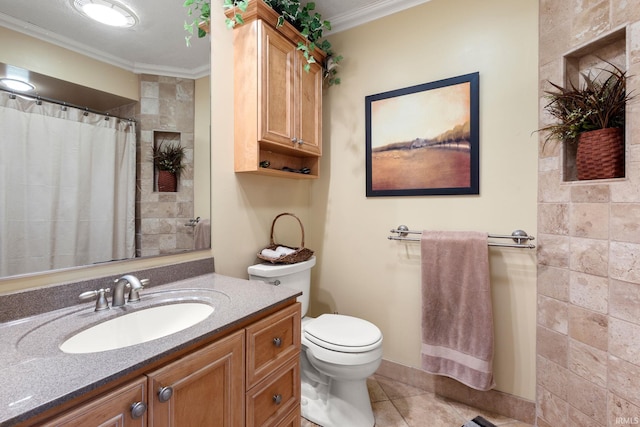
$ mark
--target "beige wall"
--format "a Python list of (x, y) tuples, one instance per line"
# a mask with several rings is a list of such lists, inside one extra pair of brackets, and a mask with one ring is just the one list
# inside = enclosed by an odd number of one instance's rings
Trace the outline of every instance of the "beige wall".
[[(216, 271), (230, 276), (246, 278), (248, 266), (256, 262), (256, 254), (269, 243), (269, 232), (273, 218), (282, 211), (296, 214), (310, 228), (310, 181), (237, 174), (233, 172), (233, 48), (232, 44), (233, 33), (226, 28), (221, 8), (212, 10), (213, 16), (211, 28), (212, 58), (211, 85), (212, 99), (212, 139), (211, 143), (212, 175), (212, 246), (215, 257)], [(299, 244), (299, 233), (294, 223), (286, 221), (276, 227), (283, 239), (277, 239), (279, 243)], [(307, 246), (312, 247), (311, 242), (307, 240)], [(239, 123), (248, 126), (257, 124)]]
[[(420, 366), (420, 281), (419, 244), (387, 241), (388, 230), (404, 223), (412, 229), (474, 230), (502, 234), (521, 228), (532, 234), (536, 232), (536, 137), (530, 134), (537, 128), (537, 1), (494, 0), (479, 2), (464, 0), (433, 0), (425, 4), (330, 37), (336, 51), (345, 56), (341, 70), (342, 84), (326, 91), (324, 110), (324, 150), (320, 180), (311, 184), (311, 242), (318, 253), (318, 264), (314, 272), (312, 290), (312, 315), (335, 311), (368, 319), (380, 327), (384, 335), (384, 358), (408, 366)], [(364, 97), (368, 95), (464, 74), (480, 72), (480, 196), (365, 197), (365, 132)], [(534, 250), (492, 248), (490, 252), (496, 340), (495, 362), (497, 389), (531, 400), (535, 400), (535, 349), (536, 259)]]
[[(540, 144), (539, 177), (539, 235), (541, 248), (539, 252), (537, 345), (538, 361), (537, 426), (542, 427), (571, 426), (606, 427), (637, 424), (640, 413), (640, 275), (639, 269), (640, 237), (638, 226), (640, 215), (640, 126), (638, 119), (640, 100), (637, 96), (628, 104), (626, 124), (626, 178), (606, 180), (563, 182), (561, 146), (556, 143)], [(596, 53), (601, 57), (619, 59), (630, 77), (627, 88), (637, 95), (640, 82), (640, 2), (625, 0), (544, 0), (540, 8), (540, 90), (549, 89), (545, 81), (563, 82), (564, 56), (579, 48), (583, 52), (579, 56)], [(601, 38), (623, 29), (622, 42), (602, 48)], [(541, 109), (541, 126), (548, 119)], [(545, 105), (541, 92), (540, 106)]]
[(133, 73), (74, 52), (42, 41), (5, 28), (0, 26), (0, 40), (2, 40), (2, 48), (0, 52), (0, 62), (16, 66), (39, 73), (134, 100), (139, 99), (139, 91), (138, 76)]
[(210, 218), (211, 205), (210, 201), (211, 189), (210, 156), (211, 156), (210, 143), (211, 99), (211, 88), (209, 76), (195, 80), (195, 112), (194, 135), (194, 151), (196, 154), (194, 157), (194, 217), (200, 217), (205, 220)]

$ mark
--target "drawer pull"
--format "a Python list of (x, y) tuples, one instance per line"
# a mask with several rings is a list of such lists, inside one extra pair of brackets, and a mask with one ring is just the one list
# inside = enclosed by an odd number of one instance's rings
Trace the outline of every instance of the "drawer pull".
[(137, 419), (142, 417), (146, 411), (147, 409), (147, 405), (143, 402), (136, 402), (131, 405), (131, 416), (133, 419)]
[(280, 348), (282, 344), (282, 342), (281, 338), (277, 337), (272, 340), (274, 341), (272, 341), (275, 347)]
[(282, 401), (282, 396), (281, 394), (277, 394), (273, 396), (273, 402), (277, 405), (279, 405)]
[(158, 392), (158, 400), (163, 403), (168, 401), (172, 397), (173, 391), (172, 387), (168, 386), (166, 387), (161, 387)]

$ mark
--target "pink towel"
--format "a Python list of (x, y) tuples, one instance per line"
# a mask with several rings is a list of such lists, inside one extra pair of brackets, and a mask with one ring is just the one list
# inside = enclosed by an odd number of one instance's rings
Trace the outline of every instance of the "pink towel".
[(480, 390), (489, 390), (495, 386), (493, 378), (493, 321), (489, 269), (487, 233), (473, 232), (452, 232), (424, 231), (421, 240), (422, 276), (422, 368), (428, 372), (453, 378), (472, 388)]

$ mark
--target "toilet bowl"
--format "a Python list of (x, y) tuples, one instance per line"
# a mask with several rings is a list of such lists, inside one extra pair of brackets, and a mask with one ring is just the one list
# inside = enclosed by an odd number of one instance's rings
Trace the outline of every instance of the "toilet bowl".
[(376, 371), (382, 361), (382, 332), (373, 324), (357, 317), (335, 314), (323, 314), (316, 318), (305, 317), (308, 306), (310, 286), (310, 271), (316, 261), (314, 256), (305, 262), (288, 265), (256, 264), (248, 268), (250, 278), (299, 290), (303, 293), (298, 299), (302, 304), (302, 328), (301, 375), (302, 385), (301, 412), (303, 417), (324, 427), (372, 427), (375, 423), (365, 380)]

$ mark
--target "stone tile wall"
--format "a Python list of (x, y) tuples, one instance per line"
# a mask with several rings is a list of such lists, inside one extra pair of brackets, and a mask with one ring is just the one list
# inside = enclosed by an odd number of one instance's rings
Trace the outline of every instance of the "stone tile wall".
[[(138, 121), (138, 152), (136, 206), (136, 256), (147, 256), (169, 254), (193, 249), (193, 227), (184, 226), (194, 214), (193, 169), (194, 123), (194, 104), (195, 80), (151, 75), (140, 75), (141, 98), (136, 117)], [(160, 133), (175, 133), (186, 150), (186, 169), (180, 173), (177, 192), (156, 192), (155, 187), (156, 178), (152, 158), (154, 135)]]
[[(568, 182), (563, 176), (566, 163), (560, 145), (553, 143), (544, 144), (541, 136), (539, 155), (538, 236), (539, 242), (537, 348), (537, 425), (541, 427), (610, 427), (640, 423), (640, 114), (640, 96), (628, 105), (626, 137), (626, 178), (611, 180)], [(640, 86), (640, 1), (618, 0), (540, 0), (539, 32), (540, 124), (545, 124), (543, 90), (548, 88), (545, 81), (564, 82), (565, 55), (581, 47), (593, 45), (593, 51), (627, 67), (630, 77), (628, 90), (638, 90)], [(622, 31), (626, 38), (609, 52), (592, 43), (608, 34)]]

